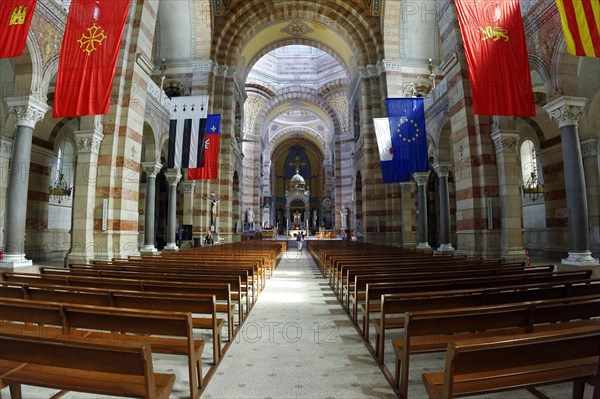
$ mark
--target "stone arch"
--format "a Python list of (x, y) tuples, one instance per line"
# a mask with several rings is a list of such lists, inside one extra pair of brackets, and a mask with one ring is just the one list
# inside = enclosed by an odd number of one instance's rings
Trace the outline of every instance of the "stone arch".
[(313, 140), (307, 140), (318, 144), (319, 152), (322, 154), (327, 154), (329, 149), (327, 143), (319, 133), (313, 129), (301, 126), (296, 127), (290, 127), (280, 130), (265, 146), (264, 153), (264, 159), (272, 159), (274, 149), (277, 148), (286, 137), (296, 135), (303, 132), (305, 137), (309, 137)]
[[(280, 2), (270, 0), (261, 2), (255, 1), (240, 2), (224, 16), (223, 27), (218, 37), (214, 40), (213, 51), (213, 59), (220, 64), (235, 65), (240, 49), (244, 47), (245, 41), (253, 37), (265, 26), (275, 22), (294, 19), (304, 19), (326, 24), (341, 35), (359, 57), (356, 61), (358, 65), (376, 64), (378, 60), (382, 58), (381, 44), (381, 35), (375, 22), (366, 17), (366, 12), (360, 4), (339, 0), (334, 0), (323, 3), (317, 3), (306, 0), (296, 1), (294, 9)], [(243, 37), (240, 32), (246, 32)]]
[(268, 124), (267, 117), (270, 112), (277, 107), (287, 102), (298, 101), (303, 101), (313, 104), (324, 111), (329, 116), (329, 122), (333, 125), (332, 132), (341, 132), (341, 124), (334, 109), (314, 90), (306, 87), (290, 87), (279, 93), (276, 97), (265, 103), (256, 117), (254, 121), (264, 121), (261, 126), (255, 126), (254, 130), (257, 136), (267, 122)]
[(303, 45), (316, 48), (326, 53), (335, 59), (343, 68), (347, 75), (349, 74), (349, 66), (336, 51), (329, 46), (325, 44), (315, 40), (304, 38), (294, 38), (292, 39), (284, 39), (270, 44), (258, 51), (251, 60), (247, 64), (244, 76), (244, 80), (247, 80), (248, 75), (254, 65), (264, 56), (275, 49), (289, 45)]

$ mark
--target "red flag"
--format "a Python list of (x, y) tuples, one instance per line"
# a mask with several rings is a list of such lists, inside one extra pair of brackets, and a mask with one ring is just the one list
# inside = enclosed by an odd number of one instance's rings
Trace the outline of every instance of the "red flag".
[(36, 0), (3, 0), (0, 4), (0, 39), (2, 43), (0, 47), (0, 58), (6, 58), (20, 56), (24, 51), (27, 37), (36, 5)]
[(535, 116), (535, 110), (525, 38), (519, 0), (455, 0), (456, 8), (463, 39), (472, 95), (474, 114), (485, 115)]
[(214, 179), (218, 178), (219, 162), (220, 132), (220, 114), (208, 114), (206, 121), (204, 159), (204, 163), (202, 167), (198, 168), (188, 168), (188, 180), (199, 180)]
[(60, 54), (53, 110), (53, 117), (71, 117), (75, 116), (104, 114), (108, 112), (111, 89), (121, 40), (129, 6), (130, 0), (74, 0), (71, 4)]
[(600, 0), (555, 0), (561, 17), (561, 21), (567, 49), (570, 54), (581, 56), (596, 57), (600, 57)]

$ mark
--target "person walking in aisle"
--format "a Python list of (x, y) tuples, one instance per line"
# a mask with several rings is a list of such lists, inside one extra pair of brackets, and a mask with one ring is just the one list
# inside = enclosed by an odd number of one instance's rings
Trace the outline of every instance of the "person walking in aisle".
[(296, 238), (298, 247), (298, 251), (301, 251), (302, 249), (304, 237), (302, 232), (298, 232)]

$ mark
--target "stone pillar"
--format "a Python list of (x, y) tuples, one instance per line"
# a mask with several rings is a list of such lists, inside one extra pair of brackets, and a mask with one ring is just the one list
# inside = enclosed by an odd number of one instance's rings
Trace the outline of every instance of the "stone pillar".
[(176, 244), (176, 227), (177, 219), (176, 221), (177, 198), (177, 186), (181, 178), (180, 168), (170, 169), (165, 173), (165, 176), (169, 185), (168, 209), (167, 218), (167, 242), (164, 250), (177, 250), (179, 249)]
[(501, 236), (501, 256), (506, 260), (524, 260), (523, 235), (522, 222), (521, 177), (518, 155), (518, 145), (520, 134), (518, 131), (497, 129), (493, 131), (491, 135), (495, 148), (497, 162), (499, 195), (501, 216), (500, 214)]
[(428, 241), (427, 198), (426, 187), (429, 177), (429, 172), (417, 172), (412, 175), (417, 184), (418, 216), (418, 226), (417, 230), (418, 238), (417, 249), (430, 249)]
[(103, 139), (103, 116), (83, 117), (80, 123), (80, 130), (73, 132), (75, 139), (75, 149), (77, 154), (73, 187), (71, 242), (70, 248), (65, 258), (65, 267), (70, 263), (87, 263), (87, 261), (96, 257), (96, 251), (94, 239), (94, 223), (95, 217), (94, 212), (96, 205), (96, 189), (98, 174), (98, 158), (100, 146)]
[(451, 240), (450, 209), (449, 193), (448, 186), (448, 176), (452, 165), (449, 163), (435, 163), (433, 167), (438, 177), (439, 191), (439, 202), (440, 206), (439, 215), (440, 245), (436, 252), (443, 253), (453, 252), (456, 250), (452, 247)]
[(586, 182), (586, 189), (588, 205), (588, 216), (590, 236), (590, 247), (592, 255), (600, 255), (600, 171), (598, 161), (598, 141), (597, 137), (594, 137), (581, 140), (581, 145), (584, 169), (584, 173)]
[(11, 165), (6, 204), (6, 215), (3, 258), (0, 264), (0, 268), (13, 268), (33, 265), (31, 260), (26, 259), (24, 254), (28, 188), (29, 188), (29, 172), (33, 134), (33, 130), (37, 122), (41, 121), (48, 109), (47, 104), (33, 97), (26, 98), (10, 98), (6, 99), (10, 112), (16, 116), (16, 129), (13, 143)]
[(584, 111), (584, 106), (587, 100), (582, 98), (563, 96), (544, 106), (550, 117), (558, 124), (561, 134), (568, 214), (569, 240), (570, 249), (568, 258), (562, 260), (563, 264), (586, 266), (599, 264), (598, 259), (592, 258), (589, 243), (588, 209), (583, 163), (577, 125), (577, 121)]
[(150, 254), (157, 253), (158, 251), (155, 246), (155, 215), (156, 193), (156, 175), (161, 171), (162, 164), (155, 162), (142, 162), (142, 169), (147, 173), (146, 186), (145, 208), (144, 213), (144, 243), (143, 247), (139, 252), (143, 254)]
[(399, 184), (400, 188), (401, 204), (402, 241), (402, 247), (407, 248), (413, 248), (416, 246), (415, 227), (415, 219), (416, 211), (414, 205), (414, 198), (415, 186), (413, 182), (403, 182)]
[(182, 224), (193, 225), (193, 212), (194, 194), (196, 182), (192, 180), (190, 181), (181, 181), (179, 184), (180, 189), (183, 194), (183, 215)]

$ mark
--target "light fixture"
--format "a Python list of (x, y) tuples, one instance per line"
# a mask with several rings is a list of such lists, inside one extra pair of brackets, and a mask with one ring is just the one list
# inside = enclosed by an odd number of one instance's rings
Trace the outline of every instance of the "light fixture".
[(57, 171), (58, 175), (56, 179), (53, 184), (49, 186), (49, 196), (54, 199), (61, 203), (65, 199), (71, 198), (72, 189), (71, 185), (65, 180), (64, 175), (62, 171), (64, 162), (64, 141), (63, 139), (62, 148), (59, 148), (59, 151), (57, 163)]
[(433, 62), (431, 58), (429, 58), (428, 63), (428, 67), (430, 74), (429, 76), (432, 82), (432, 88), (433, 90), (436, 86), (435, 79), (435, 75), (433, 72)]
[(72, 187), (65, 181), (63, 173), (59, 173), (57, 178), (51, 186), (49, 186), (49, 195), (58, 201), (58, 203), (61, 203), (63, 199), (67, 199), (71, 197)]
[(540, 183), (535, 172), (536, 171), (532, 171), (528, 179), (525, 183), (522, 188), (524, 197), (530, 199), (531, 201), (535, 201), (543, 195), (544, 191), (543, 184)]
[(160, 73), (161, 87), (160, 85), (161, 92), (163, 89), (164, 81), (166, 77), (166, 72), (167, 68), (165, 62), (165, 58), (162, 58), (162, 63), (159, 67)]

